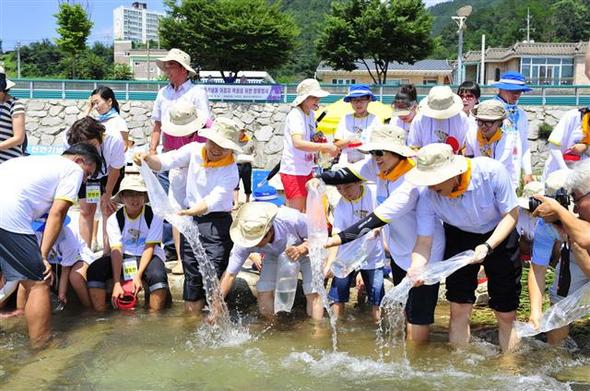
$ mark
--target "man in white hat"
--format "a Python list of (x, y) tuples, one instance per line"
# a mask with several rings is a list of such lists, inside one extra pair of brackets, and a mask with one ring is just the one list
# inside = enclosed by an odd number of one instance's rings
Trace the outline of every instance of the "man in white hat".
[(446, 143), (452, 146), (454, 153), (460, 153), (464, 147), (466, 135), (469, 128), (469, 122), (467, 117), (463, 111), (463, 105), (462, 100), (458, 95), (453, 92), (449, 86), (436, 86), (431, 88), (428, 95), (420, 101), (418, 113), (412, 122), (408, 136), (408, 145), (413, 148), (419, 148), (432, 143)]
[[(237, 166), (234, 159), (234, 153), (242, 153), (239, 143), (240, 135), (240, 127), (233, 121), (226, 118), (219, 118), (213, 122), (211, 128), (202, 130), (200, 135), (207, 139), (206, 144), (190, 143), (178, 149), (159, 155), (141, 153), (135, 154), (135, 163), (139, 165), (144, 161), (153, 169), (159, 171), (187, 167), (190, 174), (187, 178), (186, 189), (185, 208), (179, 211), (180, 215), (193, 216), (198, 225), (202, 242), (210, 261), (214, 263), (219, 278), (226, 268), (230, 252), (233, 245), (229, 233), (231, 223), (232, 197), (233, 189), (237, 186), (239, 177)], [(183, 297), (187, 311), (199, 313), (205, 304), (205, 295), (202, 278), (198, 265), (198, 260), (189, 245), (186, 238), (181, 237), (182, 259), (185, 277)]]
[(433, 216), (443, 221), (445, 234), (445, 245), (444, 260), (467, 250), (475, 249), (475, 257), (472, 264), (458, 270), (446, 279), (446, 299), (451, 302), (449, 337), (451, 344), (468, 344), (470, 337), (469, 321), (475, 297), (478, 272), (482, 261), (488, 278), (489, 306), (494, 310), (498, 322), (500, 347), (506, 352), (517, 342), (512, 327), (518, 306), (521, 287), (520, 280), (522, 267), (519, 259), (513, 259), (517, 249), (517, 244), (515, 228), (518, 216), (518, 203), (508, 173), (501, 163), (486, 157), (469, 159), (453, 153), (451, 145), (436, 143), (425, 146), (417, 153), (417, 166), (406, 174), (407, 181), (419, 186), (429, 186), (427, 190), (417, 203), (417, 238), (409, 274), (416, 275), (430, 259), (431, 245), (435, 228)]
[[(325, 171), (319, 176), (328, 184), (341, 184), (363, 180), (376, 181), (376, 208), (368, 215), (330, 238), (328, 247), (350, 242), (378, 227), (386, 226), (383, 232), (391, 255), (393, 259), (392, 268), (394, 283), (400, 283), (411, 263), (411, 253), (417, 240), (416, 217), (416, 207), (419, 200), (427, 190), (423, 187), (417, 187), (406, 180), (406, 176), (416, 163), (410, 158), (416, 153), (406, 145), (405, 130), (394, 125), (378, 125), (372, 129), (369, 141), (361, 146), (358, 150), (371, 155), (371, 159), (366, 159), (336, 171)], [(411, 290), (406, 308), (408, 339), (417, 343), (428, 342), (430, 324), (434, 323), (434, 312), (438, 296), (438, 284), (430, 286), (424, 286)], [(441, 261), (444, 243), (442, 226), (431, 217), (431, 224), (434, 228), (432, 251), (428, 253), (432, 262)]]
[(277, 282), (278, 257), (284, 252), (291, 260), (300, 262), (300, 268), (303, 279), (303, 290), (307, 300), (307, 314), (315, 319), (322, 319), (324, 310), (318, 294), (313, 292), (311, 263), (308, 257), (306, 216), (300, 212), (291, 208), (278, 207), (274, 204), (269, 202), (251, 202), (241, 206), (231, 227), (230, 232), (231, 237), (235, 244), (230, 256), (229, 264), (220, 284), (222, 293), (224, 297), (228, 294), (239, 272), (241, 267), (252, 253), (259, 253), (263, 255), (264, 262), (257, 286), (258, 296), (258, 305), (261, 315), (269, 319), (274, 317), (274, 298)]

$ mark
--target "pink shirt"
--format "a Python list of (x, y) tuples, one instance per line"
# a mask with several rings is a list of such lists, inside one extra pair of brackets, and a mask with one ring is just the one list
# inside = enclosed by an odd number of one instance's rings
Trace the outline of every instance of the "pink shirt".
[[(173, 136), (163, 133), (163, 145), (164, 151), (176, 150), (183, 146), (192, 142), (205, 143), (207, 139), (203, 137), (198, 135), (198, 131), (188, 136), (184, 136), (180, 137)], [(211, 119), (207, 119), (205, 126), (205, 128), (210, 128), (213, 122)]]

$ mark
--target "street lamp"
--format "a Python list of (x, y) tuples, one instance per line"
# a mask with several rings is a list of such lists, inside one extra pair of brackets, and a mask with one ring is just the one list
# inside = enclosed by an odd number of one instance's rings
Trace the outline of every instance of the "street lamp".
[(458, 51), (458, 61), (457, 84), (461, 84), (463, 81), (462, 59), (463, 51), (463, 31), (466, 27), (465, 22), (467, 18), (472, 12), (472, 6), (467, 5), (460, 8), (457, 12), (456, 16), (451, 16), (458, 26), (458, 30), (457, 32), (459, 36)]

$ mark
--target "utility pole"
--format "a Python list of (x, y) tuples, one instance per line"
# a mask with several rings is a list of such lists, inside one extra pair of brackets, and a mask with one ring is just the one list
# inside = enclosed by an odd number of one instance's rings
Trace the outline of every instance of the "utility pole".
[(21, 77), (21, 67), (20, 48), (20, 41), (17, 41), (17, 47), (16, 45), (17, 55), (17, 78), (20, 79)]
[(458, 48), (458, 62), (457, 79), (456, 84), (458, 85), (463, 82), (463, 44), (463, 32), (466, 26), (465, 22), (467, 18), (472, 12), (472, 7), (468, 5), (463, 7), (462, 7), (457, 11), (457, 15), (451, 17), (456, 23), (458, 27), (458, 31), (457, 32), (459, 37)]
[(527, 25), (526, 29), (524, 28), (519, 29), (519, 31), (526, 31), (526, 40), (523, 42), (528, 43), (532, 42), (530, 38), (530, 32), (533, 31), (534, 33), (535, 29), (536, 28), (531, 28), (530, 23), (532, 18), (530, 14), (530, 8), (527, 8), (526, 27)]
[(150, 78), (150, 41), (148, 38), (147, 43), (147, 79), (149, 82)]

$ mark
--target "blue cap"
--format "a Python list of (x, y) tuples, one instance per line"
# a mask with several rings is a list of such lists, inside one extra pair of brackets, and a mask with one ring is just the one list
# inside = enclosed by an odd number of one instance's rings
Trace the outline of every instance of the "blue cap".
[(258, 187), (254, 189), (253, 193), (254, 201), (263, 202), (269, 202), (274, 204), (278, 206), (283, 206), (284, 202), (283, 198), (277, 195), (277, 191), (276, 188), (270, 185), (264, 185)]
[(356, 84), (350, 86), (349, 90), (348, 95), (343, 98), (344, 102), (349, 102), (353, 98), (357, 98), (365, 96), (369, 96), (371, 101), (375, 101), (376, 99), (369, 86), (365, 84)]
[(514, 71), (508, 71), (501, 75), (500, 80), (497, 82), (490, 85), (499, 89), (510, 91), (518, 91), (525, 92), (532, 91), (532, 89), (526, 85), (525, 77), (521, 73)]
[[(43, 232), (45, 228), (48, 215), (49, 214), (44, 214), (44, 215), (32, 221), (32, 227), (35, 232)], [(70, 223), (71, 219), (67, 214), (66, 216), (62, 225), (62, 226), (66, 226)]]

